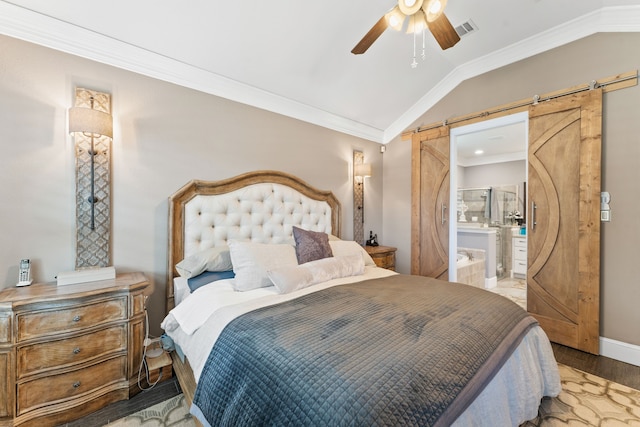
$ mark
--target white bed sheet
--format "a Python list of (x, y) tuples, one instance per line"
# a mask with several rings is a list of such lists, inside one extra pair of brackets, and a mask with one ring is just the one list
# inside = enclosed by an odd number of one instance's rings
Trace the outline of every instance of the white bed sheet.
[[(186, 298), (166, 316), (162, 324), (166, 332), (182, 350), (188, 359), (197, 382), (210, 352), (217, 338), (228, 323), (235, 318), (254, 309), (283, 302), (328, 287), (396, 274), (392, 271), (375, 267), (366, 267), (364, 275), (333, 280), (285, 295), (278, 294), (274, 286), (246, 292), (234, 292), (231, 283), (233, 279), (223, 280), (202, 287)], [(536, 417), (541, 398), (545, 396), (557, 396), (561, 390), (559, 371), (550, 343), (544, 331), (538, 325), (529, 331), (511, 356), (481, 393), (454, 423), (455, 427), (478, 426), (517, 426), (526, 421)]]
[(188, 283), (188, 279), (184, 277), (178, 276), (173, 279), (174, 289), (174, 306), (178, 306), (191, 292)]

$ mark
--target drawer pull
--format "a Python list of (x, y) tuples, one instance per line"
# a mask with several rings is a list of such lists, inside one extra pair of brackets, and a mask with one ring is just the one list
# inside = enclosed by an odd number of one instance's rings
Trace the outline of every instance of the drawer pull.
[(72, 322), (79, 322), (81, 320), (81, 316), (80, 315), (76, 315), (72, 320), (74, 321)]
[(79, 354), (81, 350), (79, 350), (81, 349), (77, 347), (73, 349), (73, 353), (75, 354)]
[(80, 387), (81, 383), (82, 382), (78, 381), (74, 383), (73, 384), (73, 388), (77, 388)]

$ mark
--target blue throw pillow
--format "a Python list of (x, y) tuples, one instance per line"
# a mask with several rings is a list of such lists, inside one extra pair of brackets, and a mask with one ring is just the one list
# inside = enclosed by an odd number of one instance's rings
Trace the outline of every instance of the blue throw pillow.
[(194, 277), (188, 279), (188, 285), (191, 292), (193, 292), (200, 287), (215, 281), (232, 278), (236, 277), (233, 271), (212, 272), (206, 271)]

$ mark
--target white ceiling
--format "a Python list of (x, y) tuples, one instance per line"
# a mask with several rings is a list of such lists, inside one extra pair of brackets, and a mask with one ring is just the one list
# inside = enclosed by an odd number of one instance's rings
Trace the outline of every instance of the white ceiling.
[(381, 143), (391, 141), (463, 80), (598, 32), (617, 31), (640, 31), (640, 0), (449, 0), (445, 13), (455, 27), (471, 18), (479, 30), (465, 37), (453, 48), (442, 52), (431, 35), (427, 37), (427, 60), (412, 68), (413, 37), (388, 29), (365, 54), (357, 56), (349, 52), (379, 18), (395, 4), (394, 0), (251, 1), (171, 0), (113, 0), (100, 2), (84, 0), (0, 0), (0, 34), (4, 34), (244, 103)]
[(527, 142), (527, 128), (525, 122), (521, 121), (515, 123), (505, 124), (456, 136), (455, 142), (457, 149), (457, 165), (465, 167), (520, 160), (526, 160)]

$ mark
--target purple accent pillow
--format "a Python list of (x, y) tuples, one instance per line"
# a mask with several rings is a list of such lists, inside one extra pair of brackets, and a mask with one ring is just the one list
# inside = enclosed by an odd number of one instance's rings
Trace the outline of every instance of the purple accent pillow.
[(293, 228), (293, 234), (296, 245), (295, 249), (298, 262), (300, 264), (325, 258), (332, 257), (333, 255), (327, 234), (323, 232), (316, 232), (302, 229), (295, 226)]

